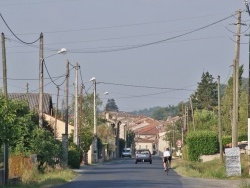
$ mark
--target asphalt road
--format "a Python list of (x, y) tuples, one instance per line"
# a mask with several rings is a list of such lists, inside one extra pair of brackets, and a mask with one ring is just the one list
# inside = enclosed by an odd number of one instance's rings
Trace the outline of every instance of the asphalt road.
[(242, 182), (234, 180), (214, 180), (210, 179), (188, 178), (182, 177), (175, 172), (174, 169), (170, 169), (169, 174), (164, 172), (162, 164), (162, 160), (158, 157), (154, 156), (152, 164), (147, 163), (149, 162), (135, 164), (135, 159), (125, 158), (104, 163), (95, 165), (86, 165), (77, 170), (79, 176), (75, 179), (69, 183), (58, 186), (55, 188), (81, 188), (79, 187), (94, 188), (104, 187), (107, 188), (134, 188), (143, 187), (162, 188), (160, 187), (169, 188), (210, 188), (224, 188), (228, 187), (233, 188), (239, 188), (242, 186)]

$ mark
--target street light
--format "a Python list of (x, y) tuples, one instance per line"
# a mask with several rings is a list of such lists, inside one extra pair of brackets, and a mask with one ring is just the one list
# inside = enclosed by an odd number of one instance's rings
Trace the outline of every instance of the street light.
[[(94, 86), (94, 138), (92, 142), (92, 157), (94, 154), (94, 162), (95, 164), (98, 160), (97, 149), (97, 119), (96, 114), (97, 112), (96, 105), (97, 107), (96, 102), (96, 79), (97, 78), (93, 77), (88, 81), (92, 81)], [(108, 95), (108, 92), (105, 92), (104, 95)]]
[(42, 120), (43, 116), (43, 66), (45, 59), (58, 54), (65, 54), (67, 50), (65, 49), (67, 48), (63, 48), (56, 53), (50, 55), (43, 58), (40, 58), (39, 69), (40, 76), (39, 77), (39, 127), (41, 128), (43, 124), (43, 118)]

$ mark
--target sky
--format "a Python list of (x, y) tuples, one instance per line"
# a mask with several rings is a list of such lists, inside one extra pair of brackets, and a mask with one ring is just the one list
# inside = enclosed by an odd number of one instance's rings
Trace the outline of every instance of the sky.
[[(249, 27), (250, 17), (246, 11), (244, 0), (177, 0), (60, 0), (0, 0), (0, 7), (0, 27), (6, 38), (5, 44), (6, 50), (8, 93), (39, 93), (39, 40), (34, 43), (42, 32), (44, 37), (44, 59), (47, 69), (44, 67), (44, 92), (52, 95), (53, 103), (57, 101), (57, 85), (59, 89), (59, 109), (65, 97), (65, 83), (66, 61), (70, 62), (69, 100), (71, 101), (75, 91), (74, 85), (76, 73), (75, 68), (77, 62), (81, 68), (78, 73), (79, 89), (81, 84), (85, 85), (84, 94), (93, 92), (93, 82), (89, 81), (93, 76), (97, 79), (97, 93), (103, 102), (102, 109), (106, 104), (108, 99), (114, 99), (120, 111), (126, 112), (159, 106), (164, 107), (177, 104), (183, 101), (187, 101), (191, 94), (195, 92), (203, 72), (209, 72), (216, 82), (219, 75), (221, 83), (225, 85), (232, 74), (232, 66), (235, 55), (235, 36), (238, 10), (242, 10), (242, 23), (246, 24), (241, 26), (240, 65), (244, 65), (243, 77), (248, 77), (249, 57), (248, 59), (249, 39), (247, 35), (250, 31)], [(68, 52), (64, 55), (56, 53), (62, 48), (66, 48)], [(0, 66), (0, 87), (3, 87), (2, 74), (2, 66)], [(108, 96), (103, 94), (109, 92)]]

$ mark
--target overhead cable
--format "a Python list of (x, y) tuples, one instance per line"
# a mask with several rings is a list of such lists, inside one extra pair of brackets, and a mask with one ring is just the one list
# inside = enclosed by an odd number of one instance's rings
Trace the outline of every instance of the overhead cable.
[(8, 25), (4, 18), (3, 17), (1, 13), (0, 14), (0, 15), (3, 21), (11, 33), (20, 41), (25, 44), (33, 44), (37, 42), (40, 38), (40, 37), (34, 41), (32, 42), (26, 42), (22, 40), (18, 37), (16, 35), (11, 29)]
[(132, 49), (139, 48), (143, 47), (157, 44), (161, 43), (174, 39), (185, 36), (190, 34), (204, 29), (221, 22), (230, 18), (234, 16), (235, 15), (231, 15), (227, 17), (219, 20), (217, 21), (202, 27), (196, 29), (185, 33), (168, 38), (161, 40), (156, 41), (148, 43), (140, 44), (136, 45), (132, 45), (128, 47), (122, 48), (112, 49), (108, 50), (90, 51), (73, 51), (73, 50), (68, 52), (75, 53), (99, 53), (112, 52), (128, 50)]
[(182, 90), (189, 91), (193, 91), (193, 90), (182, 88), (169, 88), (161, 87), (145, 86), (141, 86), (135, 85), (123, 84), (115, 83), (101, 82), (97, 82), (97, 84), (102, 83), (100, 84), (115, 85), (119, 86), (134, 87), (141, 88), (154, 89), (169, 90)]

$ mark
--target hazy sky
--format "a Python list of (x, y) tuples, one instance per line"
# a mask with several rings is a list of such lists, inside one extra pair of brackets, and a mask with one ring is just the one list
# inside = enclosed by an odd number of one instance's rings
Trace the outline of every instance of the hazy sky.
[[(10, 31), (1, 18), (0, 27), (6, 38), (7, 64), (8, 92), (26, 93), (26, 84), (29, 83), (29, 92), (38, 93), (39, 83), (39, 41), (31, 45), (24, 44), (30, 43), (38, 39), (41, 32), (44, 36), (44, 49), (45, 63), (50, 75), (54, 80), (54, 85), (44, 67), (44, 92), (52, 94), (54, 104), (56, 101), (57, 85), (60, 85), (59, 107), (65, 96), (64, 76), (66, 69), (66, 62), (67, 58), (73, 66), (78, 62), (80, 66), (79, 79), (79, 86), (82, 82), (85, 86), (85, 92), (89, 93), (93, 92), (92, 82), (88, 81), (95, 76), (97, 80), (97, 92), (105, 105), (108, 98), (114, 98), (120, 111), (130, 111), (159, 106), (177, 105), (180, 101), (186, 101), (197, 88), (197, 82), (200, 82), (202, 73), (208, 71), (216, 80), (219, 74), (221, 78), (221, 83), (226, 83), (232, 74), (232, 64), (235, 54), (236, 10), (246, 10), (244, 0), (126, 0), (0, 0), (0, 12), (11, 30)], [(249, 38), (244, 35), (249, 33), (249, 26), (250, 18), (247, 12), (242, 12), (242, 22), (248, 25), (242, 27), (240, 54), (240, 65), (244, 64), (244, 77), (248, 77), (248, 44)], [(74, 94), (75, 69), (70, 65), (70, 95)], [(62, 48), (69, 50), (66, 55), (52, 55)], [(2, 87), (2, 67), (1, 65), (0, 78), (1, 76), (0, 87)], [(108, 96), (102, 94), (106, 91), (110, 92)], [(18, 38), (13, 35), (12, 31)]]

